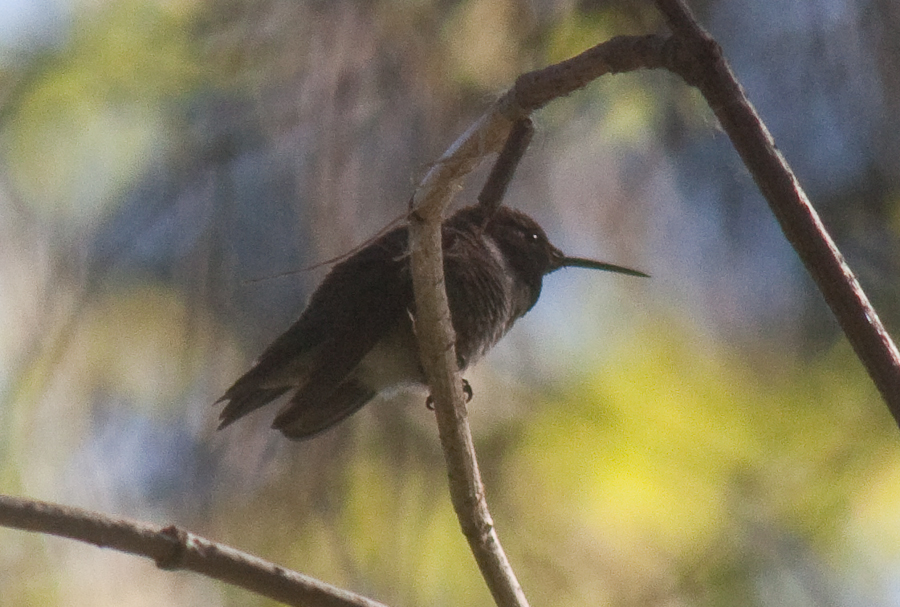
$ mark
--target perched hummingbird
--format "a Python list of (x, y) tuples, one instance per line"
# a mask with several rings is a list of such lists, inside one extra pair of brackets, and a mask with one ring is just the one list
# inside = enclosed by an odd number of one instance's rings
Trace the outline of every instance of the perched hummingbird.
[[(216, 402), (227, 402), (220, 416), (219, 429), (290, 391), (291, 395), (271, 425), (291, 439), (308, 439), (348, 417), (381, 392), (409, 385), (425, 385), (414, 329), (415, 311), (405, 226), (386, 233), (331, 269), (296, 322), (267, 348), (250, 369)], [(582, 258), (568, 257), (550, 243), (541, 227), (526, 214), (503, 206), (492, 211), (475, 205), (457, 211), (442, 226), (445, 279), (460, 371), (479, 360), (538, 301), (544, 275), (564, 267), (581, 267), (647, 277), (636, 270)]]

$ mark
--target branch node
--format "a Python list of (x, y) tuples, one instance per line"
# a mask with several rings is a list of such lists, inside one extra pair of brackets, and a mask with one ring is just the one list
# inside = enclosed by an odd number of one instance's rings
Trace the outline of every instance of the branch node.
[(176, 570), (182, 567), (184, 557), (190, 537), (188, 533), (174, 525), (172, 525), (163, 529), (158, 533), (159, 537), (167, 541), (168, 547), (168, 551), (164, 554), (155, 558), (155, 562), (158, 568), (165, 570)]
[(716, 40), (708, 36), (698, 39), (687, 40), (673, 36), (668, 39), (662, 48), (662, 54), (665, 67), (674, 73), (678, 74), (688, 85), (704, 90), (703, 84), (709, 77), (710, 72), (713, 67), (724, 60), (724, 52)]

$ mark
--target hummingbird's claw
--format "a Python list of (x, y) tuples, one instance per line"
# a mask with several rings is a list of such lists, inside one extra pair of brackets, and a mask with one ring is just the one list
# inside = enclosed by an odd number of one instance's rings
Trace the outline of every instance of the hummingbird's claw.
[[(473, 397), (473, 390), (471, 386), (467, 380), (463, 378), (462, 383), (463, 391), (466, 397), (466, 403), (470, 402)], [(434, 411), (434, 400), (430, 394), (426, 399), (426, 408), (431, 411)]]
[(463, 391), (466, 396), (466, 403), (470, 402), (473, 397), (473, 390), (471, 386), (467, 380), (463, 378)]

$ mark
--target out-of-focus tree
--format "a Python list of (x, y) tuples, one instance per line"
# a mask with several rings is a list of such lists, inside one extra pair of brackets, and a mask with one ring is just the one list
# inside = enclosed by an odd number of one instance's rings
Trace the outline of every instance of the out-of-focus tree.
[[(615, 34), (657, 32), (661, 22), (650, 4), (490, 0), (390, 2), (142, 2), (73, 3), (0, 30), (0, 490), (179, 525), (392, 604), (482, 604), (488, 599), (453, 517), (432, 417), (418, 394), (373, 404), (339, 428), (309, 443), (291, 444), (266, 429), (272, 416), (263, 411), (217, 435), (213, 402), (255, 355), (294, 318), (325, 268), (258, 281), (345, 253), (404, 212), (415, 178), (517, 73), (566, 57)], [(896, 429), (734, 153), (695, 92), (665, 73), (640, 73), (603, 80), (539, 113), (537, 139), (511, 189), (507, 203), (533, 214), (565, 250), (639, 267), (654, 275), (649, 283), (571, 272), (549, 277), (540, 303), (469, 377), (476, 393), (470, 407), (494, 516), (534, 604), (900, 604), (891, 577), (898, 546)], [(710, 2), (697, 7), (891, 329), (900, 326), (897, 288), (900, 181), (898, 8), (889, 2)], [(156, 572), (149, 564), (65, 542), (0, 530), (0, 604), (253, 604), (254, 598), (198, 578)], [(483, 173), (457, 195), (469, 202)]]

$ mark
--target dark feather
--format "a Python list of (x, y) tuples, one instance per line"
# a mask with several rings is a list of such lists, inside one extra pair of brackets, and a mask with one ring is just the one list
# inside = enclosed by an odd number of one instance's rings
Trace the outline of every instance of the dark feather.
[(220, 416), (220, 428), (264, 405), (292, 389), (299, 388), (297, 402), (306, 404), (314, 395), (327, 397), (323, 387), (338, 385), (382, 337), (393, 329), (406, 312), (405, 307), (411, 299), (411, 284), (405, 252), (407, 238), (405, 228), (398, 228), (383, 236), (350, 258), (336, 265), (322, 282), (298, 320), (263, 352), (250, 370), (235, 382), (218, 402), (228, 401)]
[(290, 439), (297, 440), (309, 438), (325, 430), (354, 413), (377, 394), (354, 380), (350, 380), (341, 384), (324, 399), (317, 398), (313, 391), (305, 390), (297, 393), (289, 402), (283, 411), (275, 418), (272, 427), (280, 431)]
[(241, 417), (267, 404), (288, 391), (289, 387), (269, 389), (251, 387), (245, 382), (247, 389), (246, 393), (241, 394), (240, 389), (237, 385), (228, 390), (224, 396), (218, 402), (229, 401), (220, 414), (219, 430), (223, 429)]

